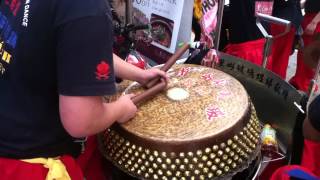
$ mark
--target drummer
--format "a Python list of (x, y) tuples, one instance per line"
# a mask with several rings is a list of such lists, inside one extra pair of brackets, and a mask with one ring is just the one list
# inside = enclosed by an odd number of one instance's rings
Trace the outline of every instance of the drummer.
[[(143, 84), (155, 77), (160, 76), (166, 78), (165, 73), (156, 69), (142, 70), (126, 63), (112, 54), (113, 30), (109, 6), (104, 0), (95, 0), (91, 1), (81, 0), (76, 2), (62, 0), (58, 1), (26, 0), (20, 0), (10, 1), (1, 1), (0, 10), (0, 27), (1, 35), (0, 84), (0, 176), (2, 180), (18, 180), (23, 179), (46, 180), (83, 180), (86, 173), (79, 168), (86, 165), (77, 163), (77, 159), (81, 159), (81, 143), (77, 143), (78, 138), (94, 135), (104, 130), (116, 121), (122, 123), (127, 121), (135, 115), (137, 108), (131, 100), (132, 94), (123, 96), (113, 103), (103, 103), (102, 96), (115, 93), (115, 75), (123, 78), (137, 81)], [(89, 179), (99, 179), (94, 177), (85, 177)], [(86, 148), (82, 149), (86, 152)]]

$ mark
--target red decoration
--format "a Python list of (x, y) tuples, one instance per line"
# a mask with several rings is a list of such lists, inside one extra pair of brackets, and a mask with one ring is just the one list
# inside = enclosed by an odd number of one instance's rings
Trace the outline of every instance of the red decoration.
[(139, 68), (144, 69), (145, 69), (146, 64), (144, 59), (141, 58), (131, 54), (129, 54), (126, 59), (127, 62)]
[(220, 91), (218, 94), (218, 99), (223, 99), (230, 96), (231, 94), (231, 92), (227, 90), (222, 90), (224, 91)]
[(105, 61), (101, 61), (100, 64), (97, 65), (96, 70), (96, 78), (99, 80), (105, 80), (109, 78), (110, 70), (110, 68), (109, 63), (108, 65)]
[(227, 81), (228, 80), (222, 79), (218, 80), (214, 80), (213, 83), (214, 86), (222, 86), (226, 85)]
[(200, 77), (205, 80), (210, 81), (214, 79), (214, 75), (211, 73), (208, 73), (204, 74)]
[(177, 75), (178, 76), (183, 77), (187, 75), (191, 70), (191, 67), (185, 67), (181, 69), (180, 70)]
[(214, 106), (210, 106), (204, 111), (206, 111), (207, 119), (210, 121), (212, 121), (217, 118), (224, 116), (224, 114), (221, 110), (220, 108)]

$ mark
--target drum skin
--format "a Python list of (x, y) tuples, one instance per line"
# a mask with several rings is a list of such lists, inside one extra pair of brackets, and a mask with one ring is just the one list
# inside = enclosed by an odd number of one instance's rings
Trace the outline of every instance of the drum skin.
[[(143, 179), (212, 179), (229, 178), (247, 168), (252, 161), (256, 159), (260, 151), (260, 124), (254, 107), (244, 87), (233, 77), (221, 71), (196, 65), (175, 65), (168, 72), (170, 79), (167, 89), (150, 100), (139, 104), (139, 110), (135, 118), (124, 124), (115, 124), (109, 129), (99, 135), (100, 148), (105, 157), (121, 170), (132, 176)], [(119, 85), (117, 96), (107, 97), (108, 101), (113, 101), (121, 95), (127, 93), (140, 93), (144, 89), (129, 81), (125, 81)], [(177, 89), (176, 93), (167, 93)]]

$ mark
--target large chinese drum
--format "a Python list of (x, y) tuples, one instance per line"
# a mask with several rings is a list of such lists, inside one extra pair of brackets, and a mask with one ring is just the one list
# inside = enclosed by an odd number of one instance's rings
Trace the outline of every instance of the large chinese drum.
[[(174, 65), (169, 71), (170, 81), (166, 90), (156, 96), (151, 100), (141, 103), (136, 117), (124, 124), (116, 124), (100, 135), (100, 141), (101, 149), (105, 157), (121, 170), (132, 176), (143, 179), (204, 179), (229, 178), (247, 168), (251, 162), (255, 160), (260, 152), (260, 127), (254, 107), (244, 87), (233, 77), (218, 70), (194, 65)], [(139, 93), (144, 90), (134, 82), (125, 81), (118, 86), (118, 94), (108, 98), (112, 101), (124, 93)]]

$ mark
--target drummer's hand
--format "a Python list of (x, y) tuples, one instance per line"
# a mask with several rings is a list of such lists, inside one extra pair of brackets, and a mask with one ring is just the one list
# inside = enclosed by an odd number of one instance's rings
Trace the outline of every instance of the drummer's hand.
[(167, 84), (169, 81), (169, 79), (166, 73), (166, 72), (163, 71), (159, 69), (155, 68), (151, 68), (151, 69), (144, 70), (142, 74), (141, 75), (141, 76), (138, 81), (141, 85), (145, 85), (151, 80), (157, 77), (159, 77), (165, 80)]
[(122, 123), (126, 122), (134, 117), (137, 111), (137, 107), (136, 106), (132, 101), (131, 99), (136, 95), (133, 94), (130, 94), (122, 96), (116, 101), (123, 107), (123, 115), (119, 120), (118, 118), (117, 122)]

